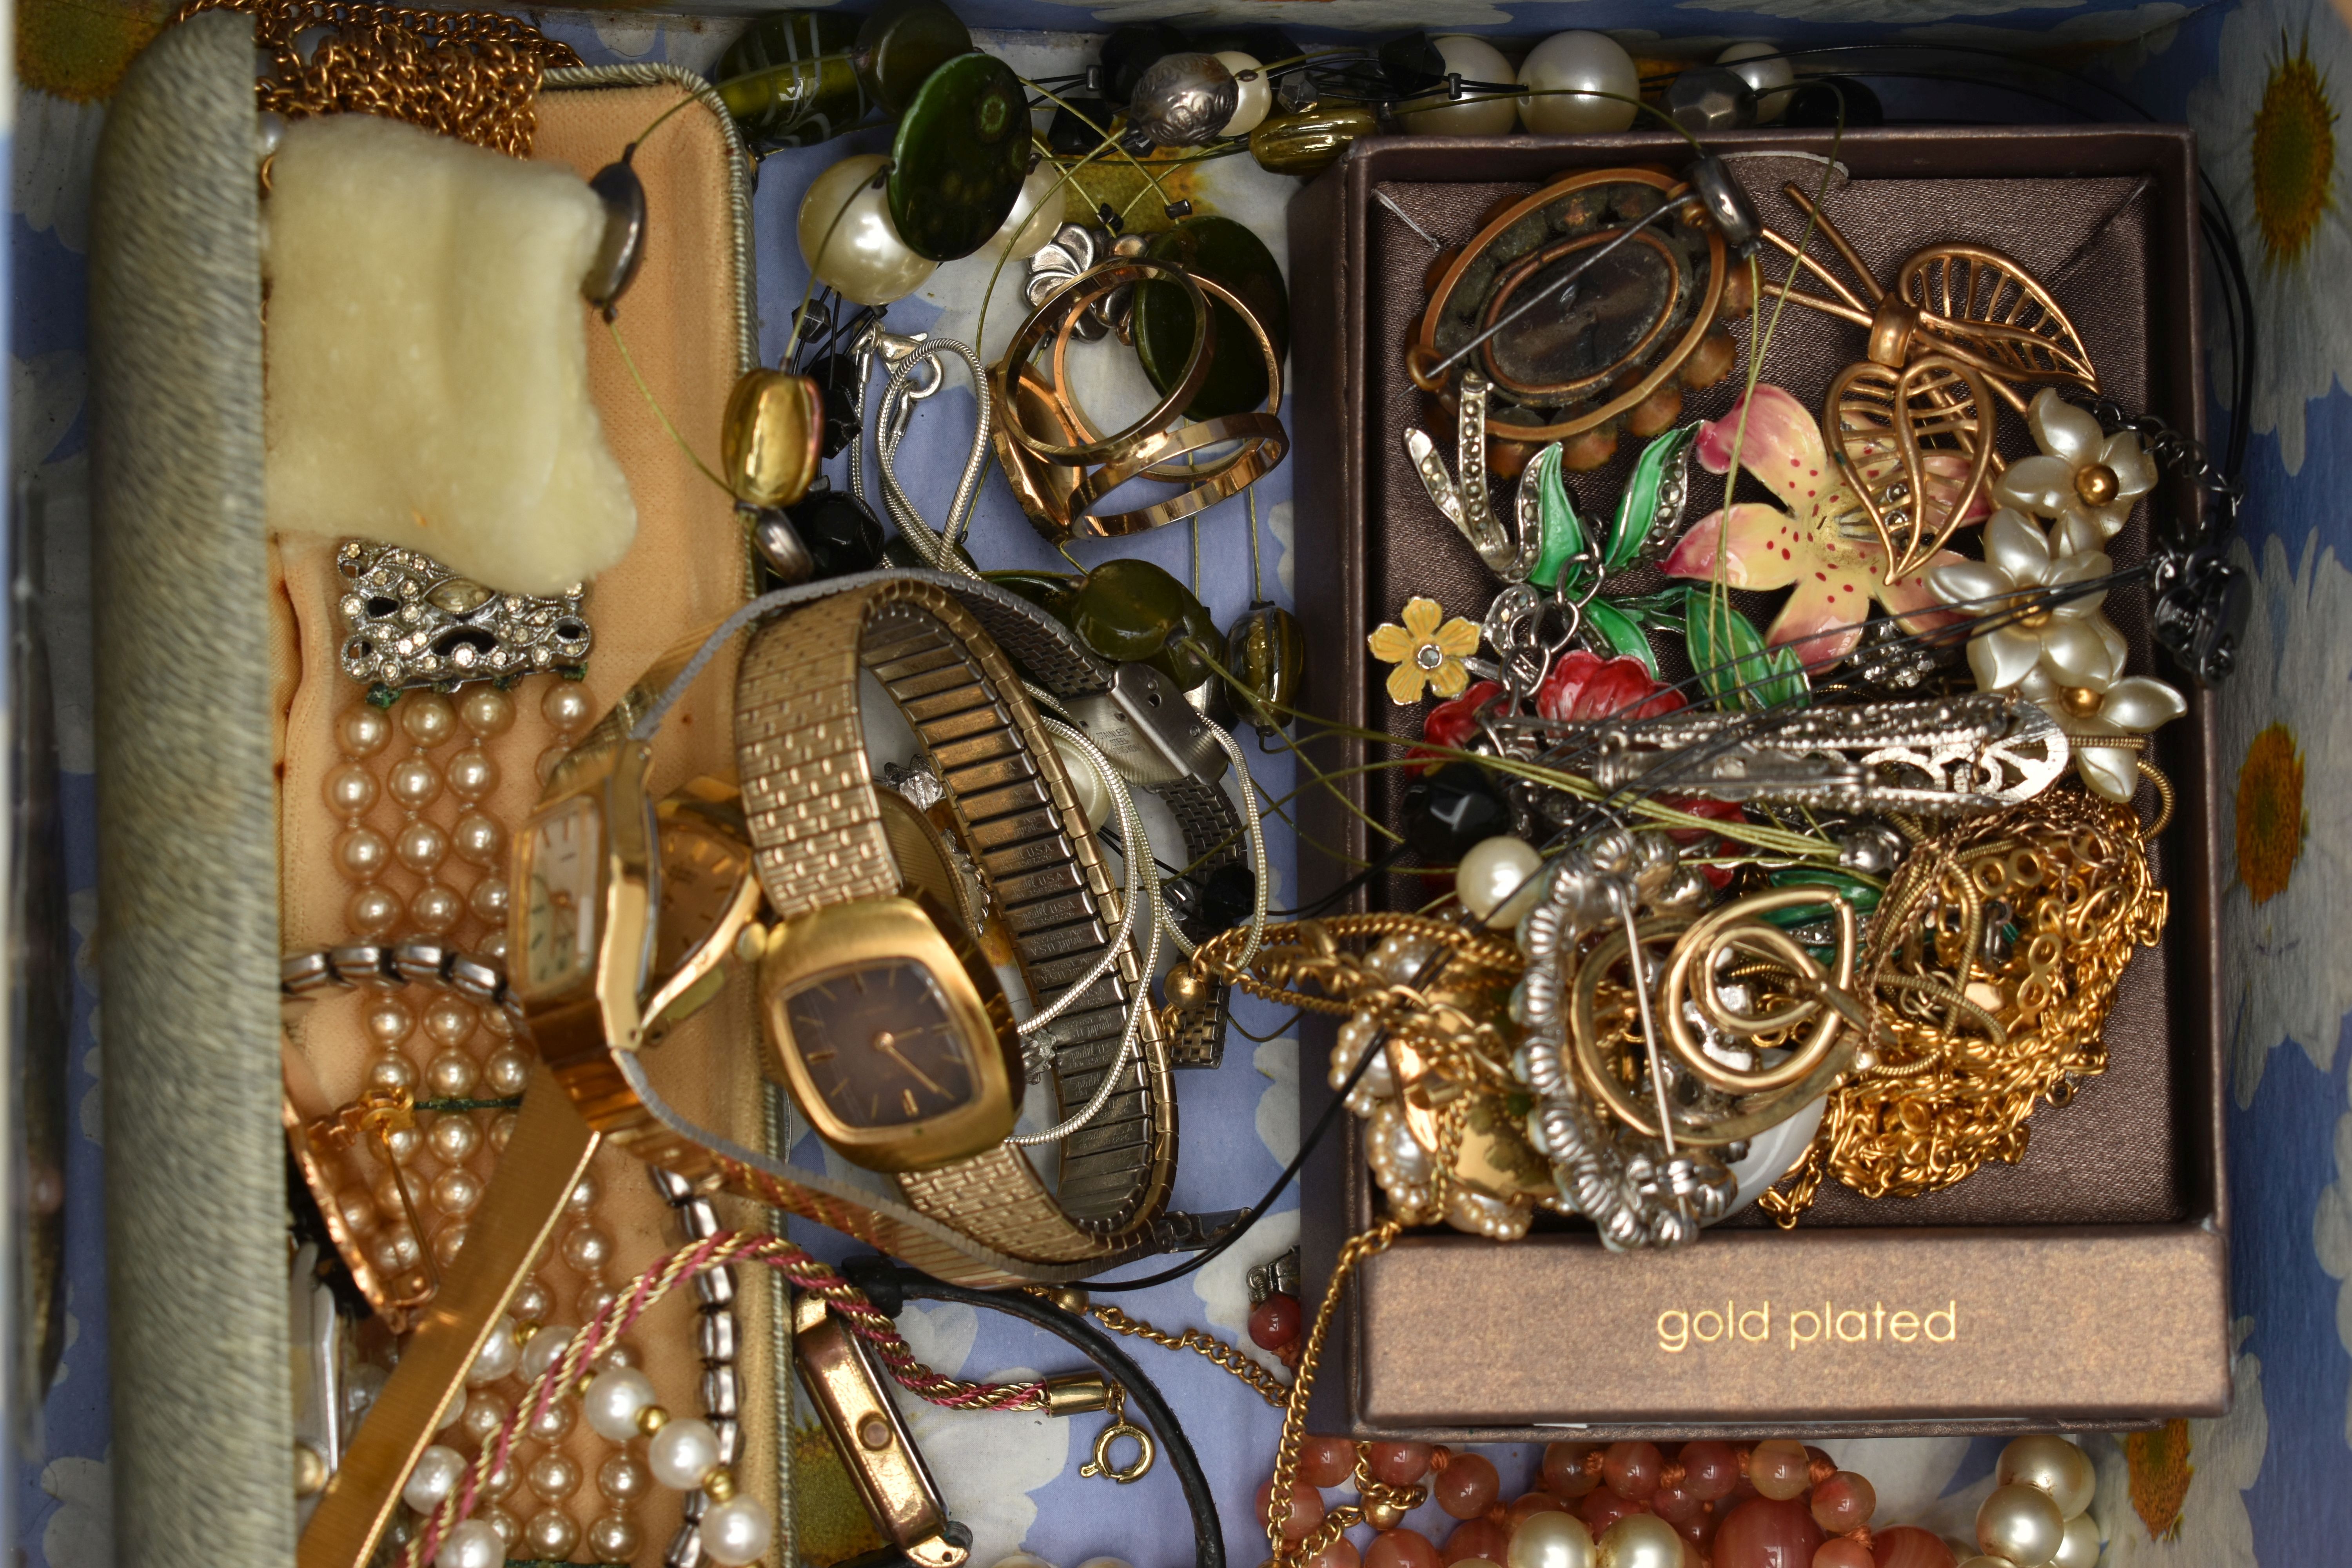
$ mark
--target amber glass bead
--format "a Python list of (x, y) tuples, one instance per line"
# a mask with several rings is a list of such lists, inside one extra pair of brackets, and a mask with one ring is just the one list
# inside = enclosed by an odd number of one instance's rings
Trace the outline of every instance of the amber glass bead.
[(1824, 1542), (1811, 1559), (1811, 1568), (1875, 1568), (1873, 1553), (1854, 1540), (1840, 1538)]
[(1712, 1548), (1722, 1516), (1711, 1507), (1700, 1510), (1687, 1519), (1676, 1523), (1675, 1528), (1693, 1549), (1702, 1553), (1709, 1552)]
[(1298, 1470), (1298, 1479), (1318, 1488), (1335, 1488), (1347, 1484), (1352, 1475), (1356, 1454), (1355, 1443), (1344, 1437), (1308, 1436), (1302, 1444)]
[(1449, 1516), (1463, 1521), (1483, 1515), (1498, 1497), (1501, 1484), (1498, 1472), (1491, 1461), (1475, 1453), (1455, 1454), (1449, 1464), (1431, 1483), (1432, 1497)]
[(1252, 1341), (1263, 1349), (1275, 1350), (1298, 1338), (1302, 1319), (1301, 1306), (1295, 1297), (1278, 1293), (1270, 1296), (1251, 1311), (1248, 1326)]
[(1514, 1530), (1528, 1518), (1538, 1513), (1549, 1511), (1573, 1513), (1572, 1507), (1558, 1497), (1544, 1491), (1532, 1491), (1516, 1500), (1507, 1510), (1506, 1529)]
[(1875, 1568), (1955, 1568), (1956, 1558), (1942, 1540), (1927, 1530), (1913, 1526), (1898, 1526), (1873, 1532), (1873, 1553)]
[(1760, 1496), (1743, 1502), (1724, 1519), (1717, 1531), (1711, 1557), (1712, 1568), (1807, 1568), (1823, 1541), (1822, 1533), (1802, 1504), (1791, 1499), (1779, 1500)]
[[(1286, 1540), (1302, 1540), (1322, 1523), (1326, 1513), (1325, 1505), (1318, 1490), (1303, 1482), (1294, 1482), (1289, 1513), (1282, 1530)], [(1259, 1487), (1256, 1498), (1256, 1518), (1270, 1521), (1273, 1514), (1273, 1481), (1269, 1479)]]
[(1416, 1531), (1402, 1528), (1379, 1533), (1362, 1555), (1363, 1568), (1443, 1568), (1436, 1547)]
[(1690, 1492), (1685, 1482), (1677, 1482), (1661, 1487), (1648, 1500), (1653, 1511), (1677, 1525), (1705, 1510), (1705, 1503)]
[(1409, 1486), (1420, 1481), (1429, 1469), (1432, 1455), (1431, 1446), (1415, 1443), (1376, 1443), (1369, 1445), (1368, 1468), (1377, 1479), (1392, 1486)]
[(1602, 1487), (1595, 1489), (1582, 1500), (1578, 1512), (1596, 1540), (1619, 1519), (1633, 1513), (1650, 1511), (1645, 1502), (1622, 1497), (1612, 1489)]
[(1612, 1443), (1604, 1455), (1602, 1477), (1609, 1489), (1622, 1497), (1638, 1500), (1647, 1499), (1659, 1489), (1663, 1458), (1657, 1447), (1646, 1441)]
[(1814, 1519), (1828, 1534), (1843, 1534), (1869, 1522), (1875, 1510), (1875, 1490), (1865, 1478), (1853, 1472), (1841, 1471), (1813, 1489), (1809, 1506)]
[(1306, 1568), (1360, 1568), (1362, 1559), (1356, 1545), (1342, 1535), (1328, 1547), (1307, 1560)]
[(1600, 1484), (1599, 1477), (1585, 1468), (1585, 1456), (1599, 1447), (1590, 1442), (1557, 1442), (1547, 1445), (1542, 1460), (1542, 1479), (1546, 1490), (1564, 1499), (1580, 1499)]
[(1500, 1563), (1506, 1560), (1509, 1532), (1503, 1527), (1483, 1517), (1467, 1519), (1452, 1532), (1441, 1552), (1442, 1563), (1448, 1565), (1465, 1562), (1486, 1561)]
[(1758, 1494), (1769, 1500), (1782, 1500), (1796, 1498), (1810, 1486), (1810, 1459), (1801, 1445), (1787, 1440), (1770, 1440), (1759, 1443), (1751, 1454), (1748, 1475)]
[(1727, 1444), (1711, 1439), (1685, 1444), (1676, 1458), (1685, 1468), (1685, 1478), (1681, 1485), (1694, 1499), (1711, 1502), (1730, 1493), (1740, 1476), (1736, 1453)]

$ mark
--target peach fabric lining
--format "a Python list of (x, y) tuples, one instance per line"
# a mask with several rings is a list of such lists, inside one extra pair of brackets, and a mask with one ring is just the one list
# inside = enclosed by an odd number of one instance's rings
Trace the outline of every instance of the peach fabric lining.
[[(583, 304), (591, 386), (609, 445), (628, 478), (640, 521), (629, 553), (593, 584), (585, 606), (595, 633), (585, 684), (600, 714), (669, 646), (744, 603), (751, 578), (745, 538), (728, 497), (683, 454), (637, 386), (604, 324)], [(741, 278), (726, 160), (734, 155), (717, 116), (698, 102), (665, 121), (635, 155), (650, 208), (644, 266), (618, 308), (619, 334), (663, 411), (705, 462), (715, 462), (724, 404), (742, 368), (737, 300), (750, 290)], [(279, 740), (281, 920), (289, 952), (350, 940), (344, 911), (352, 889), (332, 858), (342, 823), (323, 803), (322, 780), (340, 762), (334, 723), (362, 695), (341, 670), (333, 542), (288, 536), (273, 542), (273, 616)], [(767, 1142), (751, 986), (738, 980), (659, 1049), (664, 1090), (688, 1112), (752, 1147)], [(665, 86), (552, 89), (541, 97), (536, 156), (593, 175), (684, 95)], [(776, 1504), (775, 1293), (765, 1269), (739, 1276), (738, 1335), (744, 1424), (738, 1477), (751, 1493)], [(735, 654), (713, 663), (668, 720), (650, 784), (660, 794), (700, 774), (733, 779), (731, 707)], [(617, 1244), (606, 1281), (616, 1283), (681, 1243), (677, 1222), (635, 1160), (604, 1150), (593, 1167), (604, 1191), (596, 1213)], [(332, 1102), (352, 1099), (373, 1049), (362, 1030), (361, 997), (332, 998), (289, 1021), (298, 1047)], [(535, 761), (554, 737), (539, 707), (554, 677), (532, 676), (516, 686), (514, 727), (484, 747), (499, 764), (500, 783), (485, 805), (512, 830), (537, 798)], [(691, 1297), (680, 1289), (642, 1319), (632, 1339), (665, 1404), (679, 1414), (700, 1411)], [(661, 1489), (634, 1510), (645, 1538), (638, 1563), (658, 1564), (677, 1525), (679, 1494)], [(607, 1445), (580, 1423), (570, 1444), (584, 1478), (569, 1508), (582, 1526), (605, 1509), (593, 1478)], [(722, 1226), (766, 1226), (759, 1208), (720, 1198)], [(452, 856), (442, 879), (464, 892), (475, 873)], [(388, 837), (401, 816), (381, 801), (370, 820)], [(524, 1520), (535, 1504), (521, 1485), (505, 1502)], [(560, 1295), (551, 1321), (577, 1325), (577, 1309)], [(404, 893), (417, 882), (400, 871), (384, 880)]]

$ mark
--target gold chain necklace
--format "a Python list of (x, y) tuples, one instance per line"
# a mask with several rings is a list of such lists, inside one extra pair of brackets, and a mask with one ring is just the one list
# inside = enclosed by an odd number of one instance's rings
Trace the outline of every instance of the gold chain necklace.
[[(293, 119), (339, 111), (380, 114), (521, 158), (530, 155), (535, 132), (535, 100), (547, 68), (581, 65), (577, 52), (517, 18), (491, 12), (440, 12), (345, 0), (187, 0), (173, 21), (210, 10), (236, 11), (255, 17), (257, 44), (271, 53), (273, 70), (256, 80), (260, 109)], [(296, 44), (304, 33), (330, 28), (305, 60)]]

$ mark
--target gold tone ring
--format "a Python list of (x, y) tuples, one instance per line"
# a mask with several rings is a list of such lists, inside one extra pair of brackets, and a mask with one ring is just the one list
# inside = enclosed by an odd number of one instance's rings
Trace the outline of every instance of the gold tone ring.
[[(1222, 304), (1240, 318), (1252, 335), (1267, 366), (1268, 393), (1265, 415), (1278, 416), (1282, 395), (1281, 358), (1267, 329), (1244, 299), (1207, 276), (1191, 275), (1202, 292), (1213, 303)], [(1050, 354), (1052, 393), (1065, 426), (1097, 441), (1105, 438), (1069, 394), (1066, 357), (1077, 317), (1067, 317), (1056, 333)], [(1195, 468), (1154, 459), (1155, 466), (1142, 469), (1145, 478), (1189, 486), (1216, 476), (1241, 461), (1245, 453), (1238, 453), (1208, 468)], [(1213, 352), (1203, 354), (1204, 374), (1213, 366)], [(1119, 456), (1104, 459), (1107, 467), (1119, 463)], [(1152, 437), (1140, 437), (1137, 450)], [(1115, 486), (1106, 485), (1097, 494), (1106, 493)], [(1200, 442), (1186, 450), (1214, 443)]]
[[(1662, 989), (1667, 1030), (1673, 1051), (1685, 1069), (1709, 1087), (1734, 1096), (1767, 1093), (1806, 1080), (1832, 1051), (1843, 1022), (1837, 1011), (1818, 1000), (1799, 1004), (1781, 1014), (1740, 1019), (1724, 1010), (1711, 983), (1691, 988), (1693, 968), (1699, 965), (1704, 982), (1717, 952), (1735, 943), (1751, 944), (1790, 967), (1802, 984), (1835, 985), (1841, 992), (1851, 989), (1859, 927), (1851, 903), (1818, 888), (1790, 888), (1755, 894), (1717, 909), (1694, 923), (1677, 944)], [(1734, 1035), (1801, 1022), (1803, 1016), (1819, 1015), (1807, 1043), (1778, 1066), (1748, 1071), (1727, 1068), (1706, 1054), (1678, 1003), (1687, 992), (1709, 1020)], [(1774, 910), (1822, 905), (1832, 907), (1839, 923), (1838, 966), (1833, 979), (1802, 946), (1773, 926), (1752, 923), (1752, 917)]]
[(1024, 449), (1051, 463), (1074, 465), (1117, 460), (1132, 444), (1159, 432), (1194, 398), (1208, 373), (1214, 346), (1214, 322), (1202, 282), (1180, 268), (1148, 260), (1121, 258), (1107, 262), (1082, 274), (1042, 302), (1016, 331), (999, 365), (999, 385), (1007, 373), (1024, 373), (1050, 326), (1066, 332), (1080, 310), (1119, 287), (1152, 280), (1171, 281), (1181, 287), (1195, 310), (1195, 337), (1183, 371), (1158, 405), (1124, 431), (1075, 444), (1047, 443), (1024, 427), (1016, 405), (1001, 399), (997, 414), (1008, 435)]

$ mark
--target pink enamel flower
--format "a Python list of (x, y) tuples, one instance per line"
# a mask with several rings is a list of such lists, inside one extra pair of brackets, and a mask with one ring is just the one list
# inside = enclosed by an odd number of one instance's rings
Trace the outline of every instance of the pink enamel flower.
[[(1875, 600), (1915, 633), (1957, 621), (1925, 580), (1927, 570), (1962, 559), (1951, 552), (1939, 552), (1918, 572), (1886, 584), (1887, 555), (1845, 478), (1832, 463), (1819, 424), (1794, 396), (1775, 385), (1755, 387), (1742, 437), (1738, 405), (1723, 418), (1702, 426), (1696, 444), (1700, 461), (1711, 473), (1727, 473), (1737, 441), (1742, 466), (1782, 500), (1783, 505), (1740, 501), (1690, 526), (1663, 566), (1670, 575), (1710, 582), (1716, 579), (1719, 552), (1722, 581), (1733, 588), (1793, 590), (1766, 635), (1768, 645), (1791, 645), (1805, 666), (1819, 669), (1852, 652)], [(1966, 459), (1938, 453), (1927, 458), (1928, 470), (1949, 484), (1931, 486), (1948, 501), (1967, 474)], [(1961, 522), (1976, 521), (1989, 508), (1982, 489)]]

